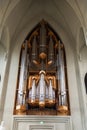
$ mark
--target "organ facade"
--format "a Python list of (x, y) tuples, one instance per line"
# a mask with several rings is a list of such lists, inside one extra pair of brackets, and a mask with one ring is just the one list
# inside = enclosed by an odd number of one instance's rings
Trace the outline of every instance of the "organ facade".
[(14, 114), (21, 115), (68, 115), (70, 114), (69, 103), (68, 85), (67, 80), (67, 71), (65, 52), (64, 45), (59, 37), (56, 33), (46, 21), (42, 20), (29, 34), (26, 38), (24, 42), (21, 47), (18, 76), (16, 94), (14, 112)]

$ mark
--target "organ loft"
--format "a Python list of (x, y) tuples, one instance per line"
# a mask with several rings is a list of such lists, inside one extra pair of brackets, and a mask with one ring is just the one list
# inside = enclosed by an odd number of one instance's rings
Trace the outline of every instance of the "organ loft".
[(66, 59), (65, 54), (64, 45), (59, 37), (56, 33), (46, 21), (42, 20), (31, 32), (26, 38), (24, 42), (21, 47), (18, 76), (16, 94), (15, 99), (14, 114), (19, 115), (68, 115), (70, 114), (69, 103), (68, 86), (67, 79), (67, 72)]

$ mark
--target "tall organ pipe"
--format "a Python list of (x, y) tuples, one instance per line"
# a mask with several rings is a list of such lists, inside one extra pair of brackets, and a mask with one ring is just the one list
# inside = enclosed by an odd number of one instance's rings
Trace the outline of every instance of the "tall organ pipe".
[(25, 103), (26, 87), (27, 79), (27, 41), (25, 44), (25, 48), (23, 48), (21, 57), (20, 70), (19, 83), (18, 89), (17, 100), (17, 105), (24, 105)]
[(50, 65), (54, 60), (54, 48), (53, 43), (54, 45), (53, 40), (51, 35), (50, 38), (49, 44), (48, 55), (48, 64)]
[(46, 57), (46, 48), (47, 50), (46, 45), (46, 29), (45, 24), (41, 24), (40, 31), (40, 44), (39, 49), (40, 47), (39, 52), (40, 50), (39, 55), (39, 56), (41, 59), (45, 59)]
[(58, 67), (59, 75), (58, 73), (59, 79), (59, 106), (67, 106), (67, 102), (66, 91), (66, 85), (65, 72), (64, 63), (64, 59), (63, 48), (62, 50), (59, 44), (58, 57), (58, 63), (59, 67), (58, 65), (59, 69)]
[(33, 63), (37, 64), (38, 63), (37, 60), (37, 47), (36, 34), (33, 39), (32, 46), (32, 59)]

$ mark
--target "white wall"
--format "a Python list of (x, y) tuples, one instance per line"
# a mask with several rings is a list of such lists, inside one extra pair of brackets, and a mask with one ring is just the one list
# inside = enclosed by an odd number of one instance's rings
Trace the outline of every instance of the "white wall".
[[(81, 55), (82, 60), (80, 61), (78, 57), (79, 48), (83, 45), (82, 40), (83, 42), (83, 39), (78, 37), (78, 41), (77, 39), (77, 35), (81, 26), (80, 21), (69, 5), (64, 1), (59, 2), (59, 3), (55, 0), (55, 2), (49, 2), (49, 0), (47, 5), (46, 1), (43, 3), (40, 2), (40, 6), (38, 9), (38, 3), (31, 1), (27, 5), (27, 1), (23, 1), (18, 3), (20, 4), (16, 6), (12, 12), (8, 13), (10, 15), (4, 20), (6, 20), (5, 25), (1, 32), (2, 32), (2, 34), (0, 38), (2, 43), (4, 44), (0, 45), (0, 72), (1, 76), (0, 87), (0, 98), (1, 102), (0, 107), (0, 120), (4, 120), (7, 127), (7, 130), (12, 130), (12, 126), (14, 123), (14, 118), (13, 114), (14, 104), (16, 89), (17, 77), (18, 71), (19, 57), (21, 45), (26, 37), (27, 35), (32, 29), (40, 20), (44, 18), (53, 28), (59, 35), (61, 38), (65, 46), (67, 65), (68, 82), (69, 90), (70, 105), (71, 113), (70, 119), (72, 123), (72, 129), (77, 130), (86, 130), (87, 119), (87, 115), (86, 108), (87, 110), (86, 101), (86, 96), (84, 86), (84, 76), (87, 71), (87, 62), (86, 58), (87, 54), (87, 47), (86, 47), (82, 50)], [(5, 49), (4, 51), (3, 47), (4, 45)], [(7, 59), (5, 59), (5, 56), (7, 56)], [(4, 55), (7, 54), (9, 55)]]

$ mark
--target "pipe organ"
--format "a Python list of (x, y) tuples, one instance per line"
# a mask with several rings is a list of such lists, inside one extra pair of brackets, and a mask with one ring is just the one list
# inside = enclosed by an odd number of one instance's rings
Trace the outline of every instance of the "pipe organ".
[(69, 108), (69, 101), (68, 90), (67, 81), (66, 68), (65, 55), (64, 46), (60, 39), (48, 23), (43, 20), (32, 30), (32, 31), (27, 37), (21, 48), (20, 60), (19, 65), (18, 82), (17, 84), (16, 99), (15, 103), (14, 114), (29, 114), (50, 115), (68, 115), (70, 111)]

